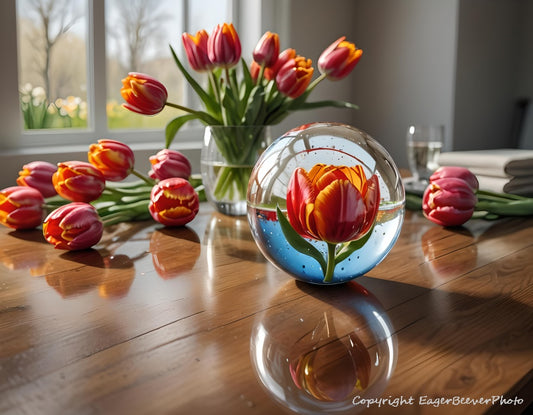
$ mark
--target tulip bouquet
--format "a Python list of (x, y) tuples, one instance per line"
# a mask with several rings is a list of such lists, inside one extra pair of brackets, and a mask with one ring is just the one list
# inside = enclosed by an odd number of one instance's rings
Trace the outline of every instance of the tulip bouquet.
[(406, 195), (407, 207), (413, 210), (422, 210), (425, 217), (433, 222), (442, 226), (460, 226), (472, 218), (481, 218), (491, 220), (508, 216), (528, 216), (533, 215), (533, 198), (510, 194), (492, 192), (479, 189), (479, 183), (476, 176), (466, 168), (453, 166), (444, 166), (436, 170), (430, 178), (430, 182), (422, 197), (412, 194)]
[[(102, 236), (104, 227), (124, 221), (145, 220), (151, 218), (166, 226), (182, 226), (194, 219), (199, 209), (199, 196), (190, 181), (191, 167), (189, 160), (179, 151), (165, 149), (150, 157), (152, 168), (147, 177), (134, 169), (134, 154), (130, 147), (123, 143), (113, 140), (100, 140), (89, 147), (88, 161), (70, 161), (53, 164), (41, 161), (27, 163), (19, 173), (17, 185), (0, 190), (0, 223), (14, 229), (31, 229), (41, 225), (45, 239), (59, 249), (72, 250), (86, 249), (98, 243)], [(131, 174), (138, 176), (139, 180), (119, 183)]]
[[(320, 265), (324, 274), (324, 283), (330, 282), (337, 264), (341, 262), (366, 243), (371, 233), (378, 211), (380, 200), (379, 184), (377, 174), (367, 179), (361, 164), (352, 167), (317, 164), (308, 172), (298, 167), (293, 173), (289, 182), (287, 193), (287, 218), (277, 207), (277, 216), (284, 235), (290, 245), (298, 251), (315, 259)], [(326, 257), (306, 239), (326, 242), (327, 248)]]
[(241, 45), (239, 37), (233, 25), (225, 23), (217, 25), (210, 36), (204, 29), (195, 34), (183, 33), (182, 39), (189, 65), (194, 71), (207, 74), (207, 87), (203, 87), (188, 71), (171, 47), (171, 53), (181, 73), (199, 97), (204, 109), (196, 110), (167, 101), (168, 95), (164, 85), (148, 75), (132, 72), (124, 79), (121, 93), (126, 102), (123, 107), (140, 114), (151, 115), (158, 113), (166, 106), (176, 108), (184, 113), (168, 123), (166, 130), (166, 148), (170, 146), (175, 136), (183, 125), (192, 120), (197, 120), (207, 126), (250, 126), (227, 133), (220, 132), (215, 135), (216, 145), (229, 166), (221, 169), (213, 193), (221, 199), (231, 188), (246, 192), (251, 167), (255, 162), (264, 126), (277, 124), (293, 111), (324, 107), (357, 108), (353, 103), (331, 100), (307, 102), (309, 96), (316, 86), (326, 78), (333, 81), (343, 79), (352, 71), (362, 56), (362, 50), (342, 37), (331, 44), (318, 59), (319, 76), (313, 80), (314, 71), (311, 60), (297, 54), (295, 50), (290, 48), (280, 52), (279, 38), (276, 33), (266, 32), (259, 41), (253, 52), (253, 60), (249, 66), (241, 56)]

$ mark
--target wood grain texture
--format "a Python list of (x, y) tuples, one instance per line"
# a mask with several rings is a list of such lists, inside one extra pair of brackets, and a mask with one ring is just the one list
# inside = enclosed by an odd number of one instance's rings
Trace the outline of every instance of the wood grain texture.
[[(202, 204), (199, 216), (185, 228), (167, 229), (151, 222), (116, 225), (108, 229), (95, 249), (81, 252), (60, 252), (44, 241), (39, 231), (0, 230), (0, 414), (99, 414), (106, 413), (153, 414), (269, 414), (284, 413), (284, 409), (263, 388), (250, 361), (250, 338), (258, 324), (269, 325), (279, 341), (288, 341), (298, 329), (291, 321), (316, 319), (327, 310), (343, 314), (351, 292), (299, 284), (266, 261), (256, 247), (245, 217), (233, 218), (214, 213), (209, 206)], [(417, 214), (408, 212), (398, 241), (385, 260), (357, 282), (377, 303), (390, 322), (397, 349), (397, 363), (381, 397), (413, 397), (415, 404), (401, 406), (401, 414), (521, 413), (533, 397), (533, 219), (516, 218), (493, 221), (471, 221), (458, 230), (438, 227)], [(503, 396), (523, 399), (522, 405), (421, 405), (419, 398), (488, 398)], [(363, 413), (399, 413), (398, 407), (373, 405)], [(355, 320), (363, 335), (365, 322)]]

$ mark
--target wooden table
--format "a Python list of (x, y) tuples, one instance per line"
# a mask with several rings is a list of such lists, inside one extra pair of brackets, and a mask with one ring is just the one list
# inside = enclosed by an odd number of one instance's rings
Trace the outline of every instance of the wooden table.
[[(521, 413), (533, 397), (533, 219), (518, 218), (495, 221), (471, 221), (461, 229), (445, 229), (434, 225), (419, 214), (408, 212), (398, 241), (384, 261), (357, 282), (331, 289), (298, 283), (265, 260), (256, 247), (245, 217), (234, 218), (215, 213), (203, 203), (199, 215), (186, 228), (166, 229), (152, 222), (115, 225), (107, 230), (101, 243), (92, 250), (76, 252), (58, 251), (44, 241), (39, 231), (0, 230), (0, 414), (277, 414), (285, 411), (262, 385), (252, 360), (258, 346), (258, 325), (271, 330), (266, 341), (298, 344), (296, 319), (318, 325), (321, 316), (349, 305), (353, 295), (359, 305), (369, 303), (391, 327), (389, 342), (396, 354), (379, 401), (372, 403), (353, 399), (353, 414), (365, 408), (365, 413), (439, 414)], [(473, 404), (473, 400), (504, 396), (507, 401), (503, 402)], [(394, 399), (404, 399), (394, 407)]]

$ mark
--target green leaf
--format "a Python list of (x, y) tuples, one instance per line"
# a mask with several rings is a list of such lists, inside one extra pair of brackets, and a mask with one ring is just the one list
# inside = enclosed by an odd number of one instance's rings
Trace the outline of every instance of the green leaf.
[(189, 114), (178, 117), (169, 122), (166, 127), (165, 132), (165, 144), (166, 148), (169, 148), (177, 133), (182, 126), (186, 123), (192, 120), (201, 118), (201, 113), (192, 113), (194, 114)]
[(337, 253), (335, 257), (335, 265), (341, 262), (350, 256), (354, 252), (364, 246), (368, 240), (371, 236), (374, 229), (374, 224), (371, 229), (361, 238), (357, 240), (346, 243), (344, 245)]
[(283, 233), (287, 241), (295, 250), (316, 260), (320, 265), (324, 274), (326, 273), (327, 265), (324, 257), (320, 251), (296, 232), (278, 206), (276, 209), (278, 219)]
[(207, 111), (212, 114), (219, 114), (220, 110), (215, 99), (205, 91), (202, 87), (189, 73), (183, 65), (179, 59), (172, 46), (170, 46), (171, 52), (176, 64), (188, 82), (198, 95), (204, 104)]
[(248, 66), (243, 58), (241, 58), (242, 70), (243, 77), (244, 83), (247, 89), (251, 90), (254, 85), (254, 83), (249, 69)]
[(265, 97), (264, 86), (258, 85), (253, 89), (248, 107), (244, 116), (244, 124), (251, 125), (263, 125), (265, 120), (264, 113), (265, 102), (264, 97)]

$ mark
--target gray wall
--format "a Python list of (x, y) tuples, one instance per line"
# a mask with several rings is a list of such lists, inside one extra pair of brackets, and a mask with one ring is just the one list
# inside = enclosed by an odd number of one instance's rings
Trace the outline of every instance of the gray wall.
[[(292, 16), (288, 42), (300, 53), (315, 60), (328, 43), (343, 34), (365, 51), (361, 60), (350, 77), (337, 83), (326, 82), (311, 96), (318, 99), (335, 97), (357, 103), (361, 108), (355, 112), (329, 110), (305, 114), (297, 113), (279, 127), (288, 128), (308, 121), (338, 121), (350, 123), (368, 132), (386, 147), (400, 167), (406, 167), (405, 132), (410, 122), (445, 124), (445, 150), (453, 150), (510, 147), (514, 106), (517, 98), (533, 96), (533, 26), (533, 2), (529, 0), (336, 0), (290, 0)], [(307, 11), (302, 19), (302, 10)]]
[(530, 28), (528, 41), (526, 27), (531, 25), (532, 18), (526, 23), (528, 0), (462, 0), (459, 4), (459, 34), (458, 38), (454, 117), (454, 149), (463, 150), (486, 148), (502, 148), (510, 145), (515, 102), (522, 96), (533, 97), (531, 82), (533, 74), (531, 66), (532, 41)]

